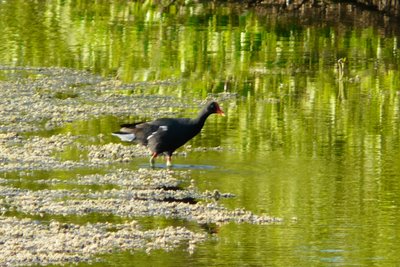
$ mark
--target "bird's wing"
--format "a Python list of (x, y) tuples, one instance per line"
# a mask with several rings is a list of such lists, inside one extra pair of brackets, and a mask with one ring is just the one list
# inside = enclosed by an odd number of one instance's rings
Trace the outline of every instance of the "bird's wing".
[(133, 133), (137, 130), (134, 129), (141, 128), (147, 123), (143, 122), (137, 122), (139, 123), (128, 124), (124, 124), (120, 125), (121, 129), (119, 130), (122, 132), (129, 133)]
[(159, 138), (163, 135), (168, 131), (168, 126), (166, 125), (161, 125), (159, 126), (158, 126), (157, 130), (152, 132), (147, 138), (147, 140), (149, 140), (153, 138)]

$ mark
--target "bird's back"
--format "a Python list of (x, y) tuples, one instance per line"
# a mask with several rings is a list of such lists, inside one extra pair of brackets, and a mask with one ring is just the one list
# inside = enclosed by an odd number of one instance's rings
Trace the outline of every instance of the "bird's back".
[(153, 151), (158, 153), (167, 152), (171, 153), (191, 139), (198, 134), (201, 129), (197, 127), (197, 125), (193, 124), (192, 120), (187, 118), (164, 118), (162, 119), (158, 119), (152, 122), (147, 123), (149, 124), (158, 126), (157, 131), (151, 133), (147, 138), (148, 144), (149, 149)]

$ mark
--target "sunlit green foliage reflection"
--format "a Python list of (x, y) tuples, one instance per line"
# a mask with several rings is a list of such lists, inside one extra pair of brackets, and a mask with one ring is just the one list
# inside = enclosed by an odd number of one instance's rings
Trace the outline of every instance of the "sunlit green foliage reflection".
[[(399, 228), (394, 226), (399, 219), (400, 161), (400, 93), (400, 51), (399, 36), (369, 22), (357, 26), (351, 21), (318, 19), (292, 14), (261, 11), (255, 8), (246, 9), (236, 4), (217, 5), (213, 2), (198, 3), (187, 1), (183, 4), (179, 1), (168, 6), (154, 1), (37, 1), (8, 0), (0, 2), (0, 66), (59, 66), (85, 70), (126, 83), (140, 84), (133, 94), (158, 94), (174, 96), (180, 101), (204, 99), (210, 95), (220, 100), (227, 116), (224, 120), (210, 118), (201, 136), (192, 141), (193, 146), (212, 147), (221, 145), (226, 151), (203, 161), (218, 159), (221, 166), (242, 171), (238, 173), (219, 173), (222, 178), (213, 182), (218, 188), (236, 193), (239, 197), (233, 206), (244, 206), (258, 212), (272, 212), (276, 215), (303, 215), (303, 224), (310, 228), (274, 229), (267, 235), (250, 236), (261, 243), (269, 241), (292, 252), (287, 259), (283, 253), (276, 258), (288, 260), (288, 266), (309, 266), (327, 253), (317, 249), (334, 240), (337, 248), (364, 259), (354, 264), (361, 265), (383, 255), (393, 262), (397, 259)], [(114, 117), (86, 122), (75, 122), (61, 130), (75, 134), (112, 132), (116, 124)], [(244, 240), (250, 230), (235, 230), (227, 239)], [(303, 249), (318, 259), (295, 258)], [(299, 239), (312, 243), (308, 249), (298, 244)], [(197, 110), (186, 110), (178, 114), (193, 116)], [(221, 262), (226, 262), (233, 247), (225, 255), (221, 255)], [(330, 10), (327, 15), (340, 15), (340, 11)], [(75, 151), (71, 150), (66, 157), (75, 158)], [(355, 222), (360, 229), (356, 230), (348, 226)], [(0, 79), (7, 79), (9, 74), (0, 73)], [(258, 253), (253, 251), (249, 258), (256, 258)], [(382, 251), (387, 244), (394, 249)], [(264, 259), (272, 258), (263, 250)], [(349, 257), (345, 262), (354, 263)], [(339, 216), (343, 221), (335, 221)]]

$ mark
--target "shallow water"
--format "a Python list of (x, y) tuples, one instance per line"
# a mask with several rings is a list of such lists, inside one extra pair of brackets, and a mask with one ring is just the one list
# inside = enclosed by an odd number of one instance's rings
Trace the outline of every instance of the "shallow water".
[[(13, 1), (0, 2), (0, 78), (4, 81), (17, 82), (21, 79), (36, 80), (46, 75), (46, 67), (67, 67), (118, 80), (115, 95), (131, 95), (138, 97), (158, 96), (159, 110), (135, 109), (118, 117), (107, 112), (46, 129), (41, 121), (38, 130), (25, 132), (23, 136), (47, 136), (70, 133), (85, 145), (102, 145), (120, 142), (108, 134), (118, 129), (118, 124), (163, 116), (195, 116), (205, 97), (218, 99), (227, 117), (210, 116), (202, 132), (174, 157), (175, 170), (190, 170), (186, 183), (192, 180), (200, 189), (232, 193), (236, 197), (218, 200), (225, 206), (283, 218), (283, 223), (268, 225), (230, 224), (211, 229), (208, 240), (198, 245), (191, 255), (183, 245), (173, 251), (131, 252), (118, 252), (102, 256), (103, 262), (91, 265), (138, 266), (154, 265), (225, 266), (395, 266), (400, 263), (400, 214), (400, 120), (399, 113), (400, 65), (399, 29), (378, 14), (326, 8), (321, 19), (311, 12), (280, 13), (235, 5), (191, 4), (183, 6), (172, 5), (162, 10), (157, 4), (132, 2), (94, 3), (90, 1)], [(103, 173), (108, 168), (136, 169), (148, 166), (148, 157), (138, 157), (128, 162), (120, 162), (97, 168), (75, 168), (71, 170), (29, 170), (1, 173), (15, 187), (33, 190), (80, 188), (76, 185), (54, 185), (35, 181), (56, 178), (66, 180), (89, 173)], [(78, 79), (59, 91), (58, 87), (38, 89), (39, 94), (54, 90), (59, 101), (80, 101), (88, 85), (96, 82)], [(149, 228), (176, 224), (198, 229), (194, 223), (161, 218), (142, 218), (140, 224)], [(63, 218), (50, 215), (46, 219), (86, 222), (107, 221), (117, 223), (122, 219), (117, 216), (81, 216)], [(56, 153), (61, 159), (78, 161), (84, 152), (72, 146)], [(340, 71), (338, 63), (339, 58), (345, 58), (344, 70)], [(163, 158), (158, 158), (156, 168), (164, 169)], [(43, 68), (43, 72), (31, 72), (27, 67)], [(104, 92), (100, 90), (95, 92), (101, 97)], [(105, 189), (94, 185), (93, 190)], [(104, 106), (113, 104), (105, 101)]]

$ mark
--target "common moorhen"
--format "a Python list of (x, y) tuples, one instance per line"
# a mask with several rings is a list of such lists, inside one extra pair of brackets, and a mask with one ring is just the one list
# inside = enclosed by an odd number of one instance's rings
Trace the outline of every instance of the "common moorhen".
[(166, 166), (172, 166), (171, 158), (174, 151), (186, 143), (200, 132), (208, 116), (214, 113), (225, 116), (224, 112), (222, 111), (217, 102), (210, 102), (200, 111), (197, 117), (192, 119), (188, 118), (162, 118), (147, 122), (142, 122), (131, 124), (123, 124), (119, 132), (112, 133), (112, 135), (117, 136), (122, 140), (131, 142), (135, 141), (147, 147), (151, 151), (150, 165), (154, 166), (155, 159), (159, 154), (164, 153), (166, 154)]

